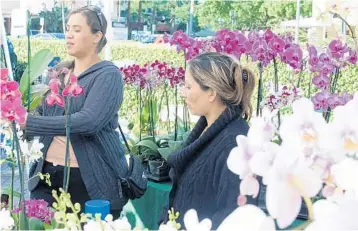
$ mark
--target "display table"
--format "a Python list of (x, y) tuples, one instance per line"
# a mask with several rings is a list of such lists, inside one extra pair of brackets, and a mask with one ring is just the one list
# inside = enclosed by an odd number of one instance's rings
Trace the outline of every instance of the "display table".
[(127, 217), (129, 221), (133, 228), (145, 229), (146, 228), (150, 230), (158, 230), (158, 221), (163, 211), (164, 207), (166, 207), (169, 200), (169, 195), (171, 188), (171, 183), (167, 182), (155, 183), (157, 182), (148, 181), (147, 190), (145, 194), (141, 198), (137, 200), (130, 200), (124, 208), (122, 214)]
[[(169, 195), (171, 188), (171, 183), (169, 182), (156, 183), (154, 182), (148, 181), (147, 191), (140, 199), (131, 201), (131, 199), (124, 208), (122, 214), (127, 217), (132, 227), (133, 228), (153, 230), (158, 230), (158, 221), (163, 211), (163, 208), (166, 207), (169, 200)], [(285, 230), (289, 230), (303, 223), (304, 222), (298, 219), (289, 227)]]

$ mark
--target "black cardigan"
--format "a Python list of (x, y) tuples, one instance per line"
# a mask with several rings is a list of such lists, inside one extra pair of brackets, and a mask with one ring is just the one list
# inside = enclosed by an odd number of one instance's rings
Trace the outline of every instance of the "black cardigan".
[[(178, 221), (184, 228), (183, 218), (186, 211), (193, 208), (198, 212), (199, 220), (206, 218), (212, 219), (212, 229), (216, 229), (231, 212), (238, 207), (237, 202), (237, 198), (239, 195), (239, 188), (240, 180), (239, 176), (231, 172), (227, 166), (227, 159), (230, 152), (237, 145), (236, 140), (236, 135), (247, 135), (249, 127), (247, 123), (241, 116), (242, 113), (239, 107), (228, 107), (214, 123), (201, 135), (207, 124), (205, 117), (201, 117), (189, 136), (183, 149), (170, 155), (168, 159), (168, 163), (171, 168), (170, 174), (173, 182), (173, 187), (170, 193), (169, 202), (169, 207), (165, 209), (161, 218), (160, 222), (168, 222), (168, 216), (167, 210), (172, 207), (181, 214)], [(248, 202), (256, 204), (256, 200)]]

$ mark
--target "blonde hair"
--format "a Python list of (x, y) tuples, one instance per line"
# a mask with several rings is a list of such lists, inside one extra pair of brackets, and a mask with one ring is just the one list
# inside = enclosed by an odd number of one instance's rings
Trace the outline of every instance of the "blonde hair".
[(201, 89), (206, 90), (210, 89), (215, 90), (221, 101), (228, 106), (240, 105), (242, 111), (242, 115), (245, 119), (250, 120), (252, 113), (252, 108), (251, 99), (255, 85), (255, 77), (253, 73), (250, 69), (243, 67), (235, 57), (229, 55), (213, 52), (208, 52), (197, 56), (188, 62), (188, 70), (196, 82), (200, 85)]

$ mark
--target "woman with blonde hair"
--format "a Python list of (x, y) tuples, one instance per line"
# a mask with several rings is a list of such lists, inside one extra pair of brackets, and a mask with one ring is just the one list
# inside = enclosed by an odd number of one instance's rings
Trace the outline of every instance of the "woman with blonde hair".
[[(242, 67), (234, 57), (214, 52), (210, 52), (199, 55), (188, 62), (185, 78), (185, 85), (182, 90), (182, 94), (191, 113), (200, 116), (199, 120), (186, 141), (183, 148), (169, 156), (168, 163), (171, 168), (170, 175), (173, 182), (173, 187), (170, 193), (169, 206), (163, 213), (160, 222), (168, 222), (168, 208), (172, 208), (181, 213), (178, 222), (183, 226), (183, 215), (189, 210), (194, 208), (197, 212), (200, 220), (206, 218), (212, 219), (212, 229), (216, 229), (226, 217), (237, 207), (237, 199), (239, 195), (240, 178), (229, 170), (227, 164), (228, 154), (237, 145), (236, 140), (237, 135), (247, 135), (249, 128), (247, 121), (251, 118), (252, 110), (251, 99), (255, 85), (255, 77), (249, 69)], [(248, 201), (249, 204), (255, 201)]]

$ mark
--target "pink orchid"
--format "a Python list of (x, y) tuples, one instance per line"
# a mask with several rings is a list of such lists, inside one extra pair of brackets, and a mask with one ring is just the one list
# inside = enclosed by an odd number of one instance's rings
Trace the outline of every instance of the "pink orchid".
[[(52, 212), (46, 201), (42, 200), (35, 200), (31, 199), (33, 200), (25, 200), (25, 202), (21, 202), (25, 204), (26, 216), (29, 218), (35, 218), (39, 219), (48, 224), (51, 222), (52, 218), (54, 218), (54, 212)], [(18, 208), (14, 210), (15, 213), (19, 213), (21, 210), (22, 209)]]
[(8, 81), (8, 70), (5, 68), (1, 68), (1, 72), (0, 89), (0, 99), (3, 100), (14, 101), (15, 98), (20, 98), (21, 96), (21, 94), (19, 90), (19, 84), (15, 81)]
[(65, 87), (62, 93), (63, 96), (70, 96), (68, 95), (76, 96), (80, 95), (84, 92), (84, 88), (82, 86), (78, 85), (77, 78), (75, 75), (71, 75), (70, 78), (70, 84)]
[(325, 112), (328, 110), (329, 106), (328, 100), (330, 96), (330, 93), (326, 91), (324, 91), (316, 94), (316, 95), (312, 97), (312, 101), (314, 105), (314, 109), (317, 110), (319, 110), (322, 109), (324, 113)]
[(269, 45), (272, 50), (276, 52), (274, 53), (282, 53), (284, 50), (285, 45), (285, 41), (277, 36), (275, 37), (274, 37), (270, 40)]
[(46, 99), (47, 104), (51, 106), (52, 106), (55, 104), (60, 105), (58, 106), (64, 107), (65, 104), (64, 101), (63, 97), (59, 94), (59, 88), (61, 84), (59, 80), (57, 79), (51, 79), (49, 83), (50, 92)]
[(307, 49), (309, 53), (309, 57), (317, 57), (318, 53), (316, 47), (312, 45), (313, 46), (311, 46), (307, 44)]
[(321, 89), (324, 89), (329, 86), (330, 82), (330, 81), (329, 77), (323, 74), (319, 74), (321, 75), (316, 76), (312, 79), (312, 83), (316, 86)]
[(330, 53), (333, 57), (338, 59), (342, 57), (343, 57), (344, 53), (347, 52), (347, 44), (343, 45), (342, 41), (338, 40), (332, 40), (328, 46), (328, 49)]
[(299, 69), (300, 68), (303, 54), (301, 49), (299, 45), (295, 44), (293, 44), (283, 52), (283, 61), (290, 65), (291, 67), (295, 69)]
[(358, 59), (357, 56), (357, 52), (354, 50), (350, 49), (348, 55), (348, 59), (347, 57), (348, 62), (352, 64), (356, 64)]
[(21, 93), (19, 90), (19, 84), (15, 81), (7, 81), (5, 82), (1, 82), (1, 100), (5, 100), (12, 101), (16, 98), (21, 98)]
[(8, 72), (7, 68), (2, 68), (1, 67), (0, 72), (1, 81), (7, 81), (8, 76)]
[(19, 123), (24, 123), (25, 121), (26, 110), (22, 105), (21, 98), (15, 98), (12, 102), (7, 100), (2, 100), (1, 103), (1, 117), (8, 120), (9, 121), (15, 121)]
[(265, 39), (268, 44), (272, 39), (276, 37), (276, 35), (269, 29), (268, 29), (264, 32), (263, 36)]

